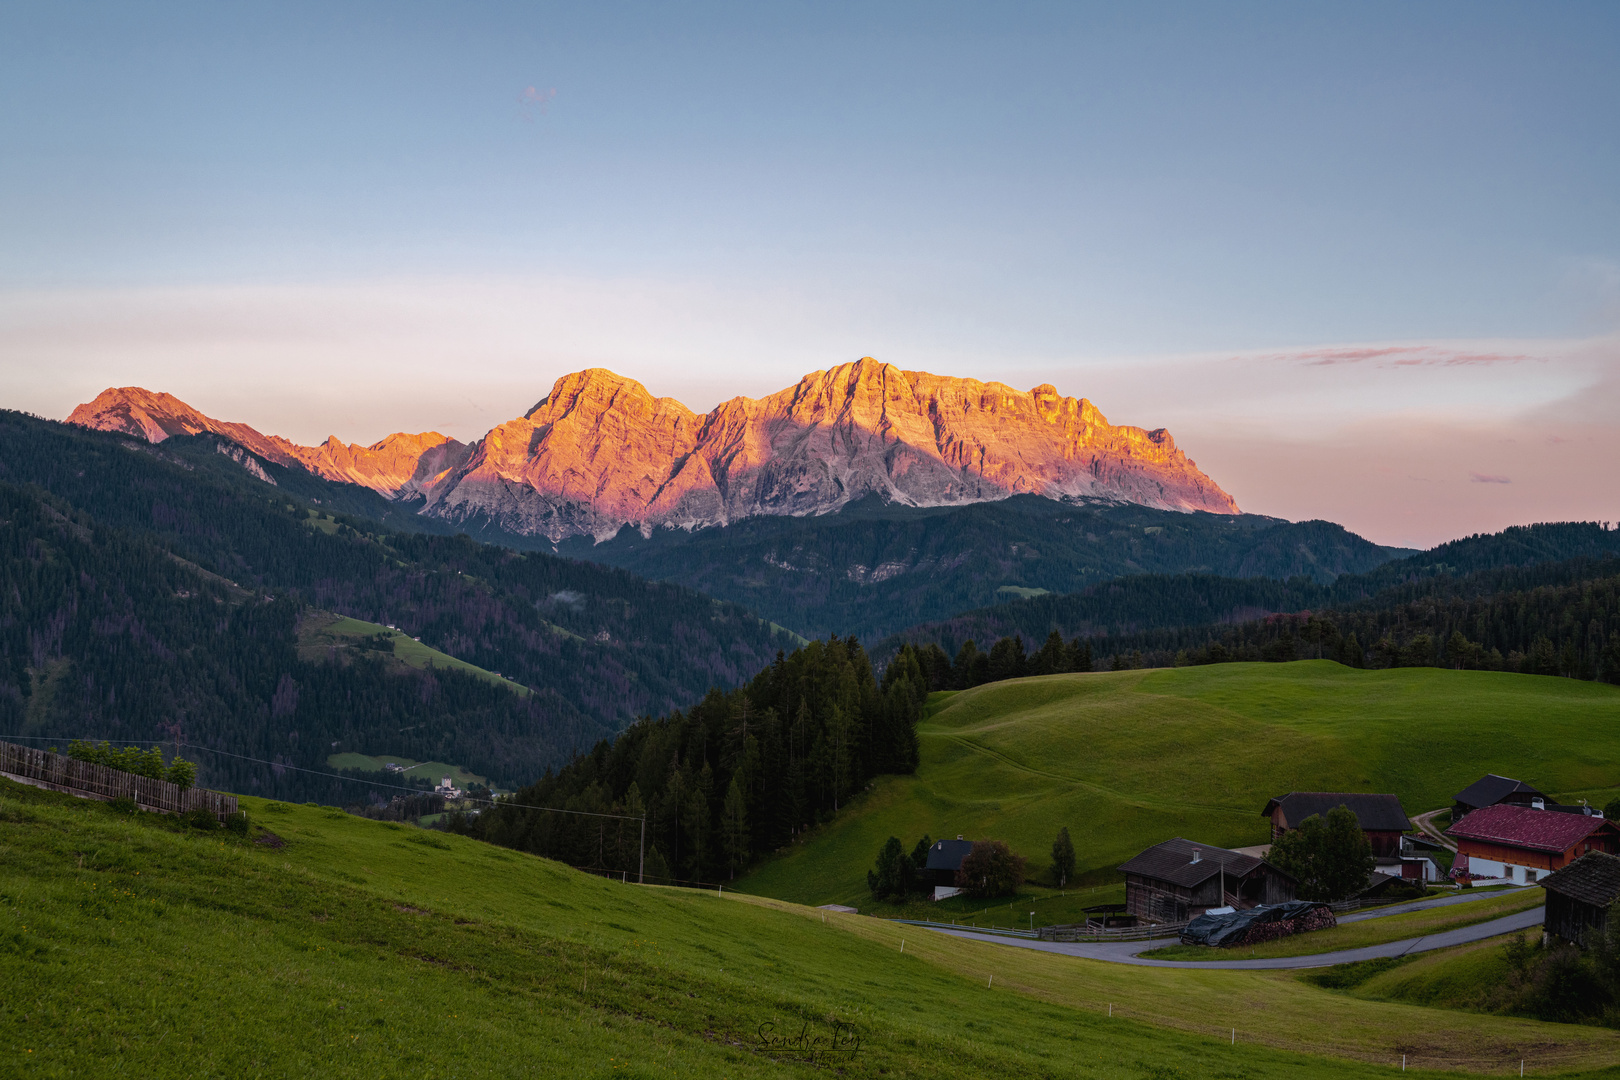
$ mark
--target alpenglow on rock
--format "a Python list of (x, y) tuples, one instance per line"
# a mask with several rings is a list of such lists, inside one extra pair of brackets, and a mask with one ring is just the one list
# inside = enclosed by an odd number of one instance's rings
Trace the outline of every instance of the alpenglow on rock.
[(66, 422), (100, 430), (120, 432), (158, 443), (172, 436), (212, 433), (233, 441), (265, 459), (284, 466), (302, 468), (325, 479), (358, 484), (395, 498), (416, 494), (466, 457), (469, 451), (466, 445), (435, 432), (415, 434), (395, 433), (370, 446), (341, 443), (334, 435), (317, 447), (300, 446), (278, 436), (268, 436), (245, 424), (216, 421), (167, 393), (153, 393), (137, 387), (108, 388), (91, 402), (77, 406)]
[(796, 385), (762, 399), (734, 398), (703, 415), (602, 368), (565, 375), (526, 416), (497, 426), (469, 448), (439, 435), (394, 435), (371, 447), (344, 446), (332, 438), (320, 448), (303, 448), (244, 426), (212, 421), (169, 396), (111, 389), (70, 416), (70, 422), (141, 435), (155, 441), (179, 431), (212, 430), (282, 463), (296, 463), (327, 478), (360, 483), (396, 497), (426, 495), (421, 512), (447, 521), (557, 540), (583, 534), (605, 540), (627, 524), (647, 531), (659, 527), (701, 528), (757, 515), (822, 515), (870, 494), (904, 505), (933, 506), (992, 501), (1023, 492), (1058, 499), (1106, 499), (1175, 510), (1238, 513), (1237, 503), (1178, 449), (1167, 431), (1112, 425), (1089, 401), (1062, 396), (1049, 384), (1021, 392), (1005, 385), (905, 371), (869, 358), (803, 377)]

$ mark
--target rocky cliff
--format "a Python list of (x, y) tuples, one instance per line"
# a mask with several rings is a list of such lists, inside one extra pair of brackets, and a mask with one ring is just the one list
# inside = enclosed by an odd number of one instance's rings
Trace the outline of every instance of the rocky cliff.
[(218, 434), (279, 465), (300, 467), (329, 480), (359, 484), (394, 498), (421, 494), (451, 468), (465, 460), (470, 451), (466, 445), (435, 432), (413, 434), (395, 433), (372, 445), (343, 444), (334, 435), (317, 447), (300, 446), (278, 436), (264, 435), (248, 425), (214, 420), (169, 394), (151, 392), (138, 387), (109, 388), (91, 402), (76, 407), (67, 422), (100, 430), (120, 432), (158, 443), (174, 435)]
[(334, 438), (315, 448), (301, 447), (242, 425), (216, 422), (171, 397), (135, 389), (110, 390), (75, 411), (69, 421), (158, 440), (181, 432), (214, 431), (284, 464), (296, 463), (327, 478), (355, 482), (395, 496), (426, 495), (425, 513), (454, 523), (479, 522), (524, 535), (610, 537), (624, 526), (697, 528), (759, 515), (821, 515), (867, 495), (915, 506), (958, 505), (1029, 493), (1056, 499), (1098, 498), (1166, 509), (1237, 513), (1237, 504), (1178, 449), (1167, 431), (1112, 425), (1089, 401), (1062, 396), (1049, 384), (1021, 392), (1005, 385), (910, 372), (868, 358), (804, 377), (797, 384), (763, 399), (734, 398), (702, 416), (670, 398), (655, 398), (638, 382), (595, 368), (566, 376), (525, 416), (498, 426), (469, 448), (437, 434), (395, 435), (369, 447), (341, 444)]

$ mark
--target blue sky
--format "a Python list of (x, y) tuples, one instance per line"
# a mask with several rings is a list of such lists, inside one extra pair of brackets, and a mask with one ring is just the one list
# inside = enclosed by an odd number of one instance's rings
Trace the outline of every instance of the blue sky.
[[(1546, 447), (1585, 446), (1588, 460), (1614, 450), (1620, 282), (1620, 11), (1614, 4), (1106, 5), (11, 4), (0, 8), (0, 354), (14, 406), (59, 416), (110, 383), (166, 389), (210, 412), (307, 441), (434, 427), (468, 439), (534, 403), (557, 375), (591, 363), (616, 368), (696, 407), (777, 388), (807, 370), (869, 355), (912, 367), (1091, 396), (1115, 422), (1164, 425), (1250, 510), (1338, 519), (1389, 541), (1421, 542), (1534, 517), (1620, 517), (1620, 487), (1595, 466), (1574, 469)], [(1458, 449), (1443, 478), (1374, 481), (1360, 497), (1315, 472), (1360, 451), (1371, 470), (1433, 460), (1439, 447)], [(1412, 349), (1323, 366), (1323, 355), (1382, 349)], [(1457, 500), (1436, 500), (1424, 485), (1452, 484)]]

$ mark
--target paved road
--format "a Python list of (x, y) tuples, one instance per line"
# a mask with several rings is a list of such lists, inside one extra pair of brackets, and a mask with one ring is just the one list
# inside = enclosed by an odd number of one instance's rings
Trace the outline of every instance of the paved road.
[(1258, 970), (1275, 969), (1307, 969), (1378, 958), (1402, 956), (1481, 940), (1541, 925), (1544, 908), (1538, 907), (1497, 919), (1431, 935), (1341, 951), (1294, 957), (1200, 961), (1170, 961), (1139, 957), (1136, 953), (1179, 943), (1177, 938), (1096, 945), (1037, 941), (977, 933), (966, 930), (933, 928), (944, 934), (1005, 945), (1130, 965), (1173, 968)]
[(1502, 895), (1505, 890), (1471, 890), (1462, 890), (1455, 894), (1383, 907), (1372, 910), (1343, 916), (1337, 919), (1338, 924), (1352, 923), (1409, 912), (1478, 901)]

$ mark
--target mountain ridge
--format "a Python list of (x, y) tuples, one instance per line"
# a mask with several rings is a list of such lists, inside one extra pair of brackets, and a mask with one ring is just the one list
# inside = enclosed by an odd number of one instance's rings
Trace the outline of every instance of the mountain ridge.
[(274, 461), (339, 481), (361, 484), (394, 499), (423, 499), (419, 514), (457, 525), (487, 523), (505, 532), (558, 542), (571, 537), (612, 538), (627, 524), (647, 534), (659, 526), (692, 530), (759, 516), (815, 516), (869, 496), (908, 506), (963, 506), (1028, 493), (1060, 501), (1102, 500), (1171, 510), (1239, 514), (1238, 504), (1178, 448), (1168, 430), (1113, 425), (1088, 399), (1061, 396), (1049, 383), (1021, 392), (1003, 384), (906, 371), (868, 358), (806, 375), (791, 387), (759, 399), (735, 397), (700, 415), (673, 398), (655, 397), (640, 383), (598, 367), (566, 375), (525, 415), (498, 425), (469, 446), (435, 432), (394, 434), (370, 446), (343, 443), (334, 436), (317, 447), (304, 447), (245, 425), (214, 420), (171, 395), (135, 387), (111, 388), (73, 411), (67, 422), (159, 442), (174, 435), (213, 432)]

